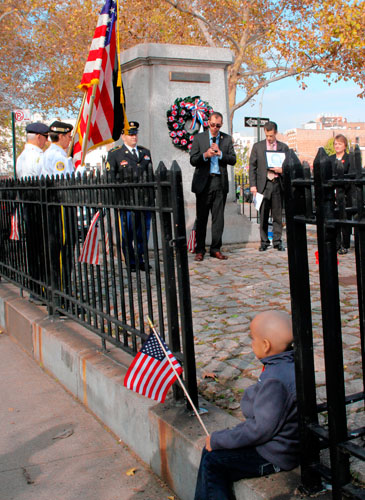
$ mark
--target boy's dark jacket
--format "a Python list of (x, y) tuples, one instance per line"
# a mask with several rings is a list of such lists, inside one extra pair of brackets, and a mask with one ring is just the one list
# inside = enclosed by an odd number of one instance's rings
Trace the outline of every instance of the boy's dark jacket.
[(211, 446), (213, 450), (222, 449), (231, 449), (245, 447), (255, 447), (258, 453), (265, 459), (284, 470), (290, 470), (298, 465), (299, 444), (297, 414), (295, 377), (294, 364), (294, 351), (287, 351), (282, 353), (265, 358), (261, 360), (265, 368), (259, 378), (258, 382), (247, 389), (241, 401), (241, 408), (246, 420), (232, 429), (213, 432), (211, 436)]

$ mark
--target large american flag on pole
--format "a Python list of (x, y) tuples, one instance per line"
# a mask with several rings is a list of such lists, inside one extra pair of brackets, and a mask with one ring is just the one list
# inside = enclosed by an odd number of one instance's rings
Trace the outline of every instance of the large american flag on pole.
[[(133, 391), (159, 402), (164, 402), (169, 388), (175, 381), (177, 377), (156, 337), (157, 333), (153, 331), (139, 352), (134, 359), (124, 378), (124, 386)], [(182, 367), (170, 351), (168, 347), (160, 337), (161, 341), (171, 362), (179, 375), (182, 373)]]
[[(118, 56), (116, 31), (117, 17), (117, 6), (115, 0), (106, 0), (100, 14), (81, 82), (79, 87), (86, 92), (86, 98), (80, 116), (73, 152), (75, 167), (81, 166), (83, 145), (83, 141), (87, 140), (86, 152), (99, 146), (119, 139), (126, 118), (124, 108), (124, 96), (122, 87)], [(88, 140), (85, 136), (90, 110), (92, 108), (91, 115), (90, 130)], [(93, 87), (97, 83), (96, 94), (92, 105)]]

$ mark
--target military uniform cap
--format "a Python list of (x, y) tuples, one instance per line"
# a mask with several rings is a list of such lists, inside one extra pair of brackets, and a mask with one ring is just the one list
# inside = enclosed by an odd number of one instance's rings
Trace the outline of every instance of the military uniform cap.
[(71, 124), (66, 123), (59, 121), (54, 121), (50, 126), (50, 132), (59, 133), (65, 134), (72, 131), (73, 127)]
[(26, 131), (27, 133), (31, 133), (45, 135), (49, 133), (49, 128), (48, 126), (44, 124), (39, 122), (35, 122), (35, 123), (28, 124), (26, 127)]
[[(130, 121), (129, 124), (129, 131), (126, 133), (129, 135), (136, 135), (138, 134), (139, 124), (137, 121)], [(124, 130), (123, 128), (122, 134), (125, 134)]]

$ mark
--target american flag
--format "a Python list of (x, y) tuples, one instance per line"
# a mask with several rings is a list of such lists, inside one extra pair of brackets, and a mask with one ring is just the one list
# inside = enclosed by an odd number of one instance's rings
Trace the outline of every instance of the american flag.
[(90, 227), (87, 233), (83, 246), (79, 259), (79, 262), (98, 265), (99, 263), (99, 236), (98, 223), (100, 212), (96, 212), (91, 221)]
[(11, 231), (9, 239), (12, 240), (18, 241), (20, 240), (19, 231), (19, 220), (18, 209), (15, 209), (15, 210), (11, 217)]
[[(79, 87), (86, 92), (86, 98), (81, 113), (74, 145), (74, 162), (76, 168), (81, 165), (83, 141), (87, 140), (86, 152), (99, 146), (119, 139), (122, 130), (126, 119), (124, 108), (124, 97), (119, 69), (118, 53), (116, 40), (117, 8), (115, 0), (106, 0), (100, 14), (81, 82)], [(85, 138), (87, 125), (91, 107), (92, 107), (89, 138)], [(93, 107), (92, 102), (93, 87), (97, 83)]]
[[(99, 246), (100, 234), (99, 219), (100, 211), (96, 212), (91, 221), (90, 226), (85, 239), (81, 253), (79, 258), (79, 262), (97, 265), (100, 263), (100, 253)], [(110, 249), (108, 232), (106, 230), (105, 235), (105, 249), (107, 255)]]
[[(168, 360), (156, 337), (157, 333), (153, 331), (133, 361), (124, 378), (124, 386), (133, 391), (159, 402), (164, 402), (169, 388), (175, 381), (177, 377)], [(182, 367), (170, 351), (168, 347), (160, 337), (161, 341), (171, 362), (179, 375), (182, 373)]]
[(187, 245), (187, 250), (191, 253), (195, 253), (196, 249), (196, 220), (191, 231)]

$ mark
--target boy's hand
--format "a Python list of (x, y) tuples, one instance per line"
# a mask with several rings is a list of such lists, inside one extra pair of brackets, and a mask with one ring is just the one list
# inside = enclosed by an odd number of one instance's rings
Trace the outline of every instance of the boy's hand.
[(212, 450), (210, 442), (211, 437), (210, 436), (209, 434), (206, 438), (205, 449), (206, 447), (207, 451), (211, 452)]

